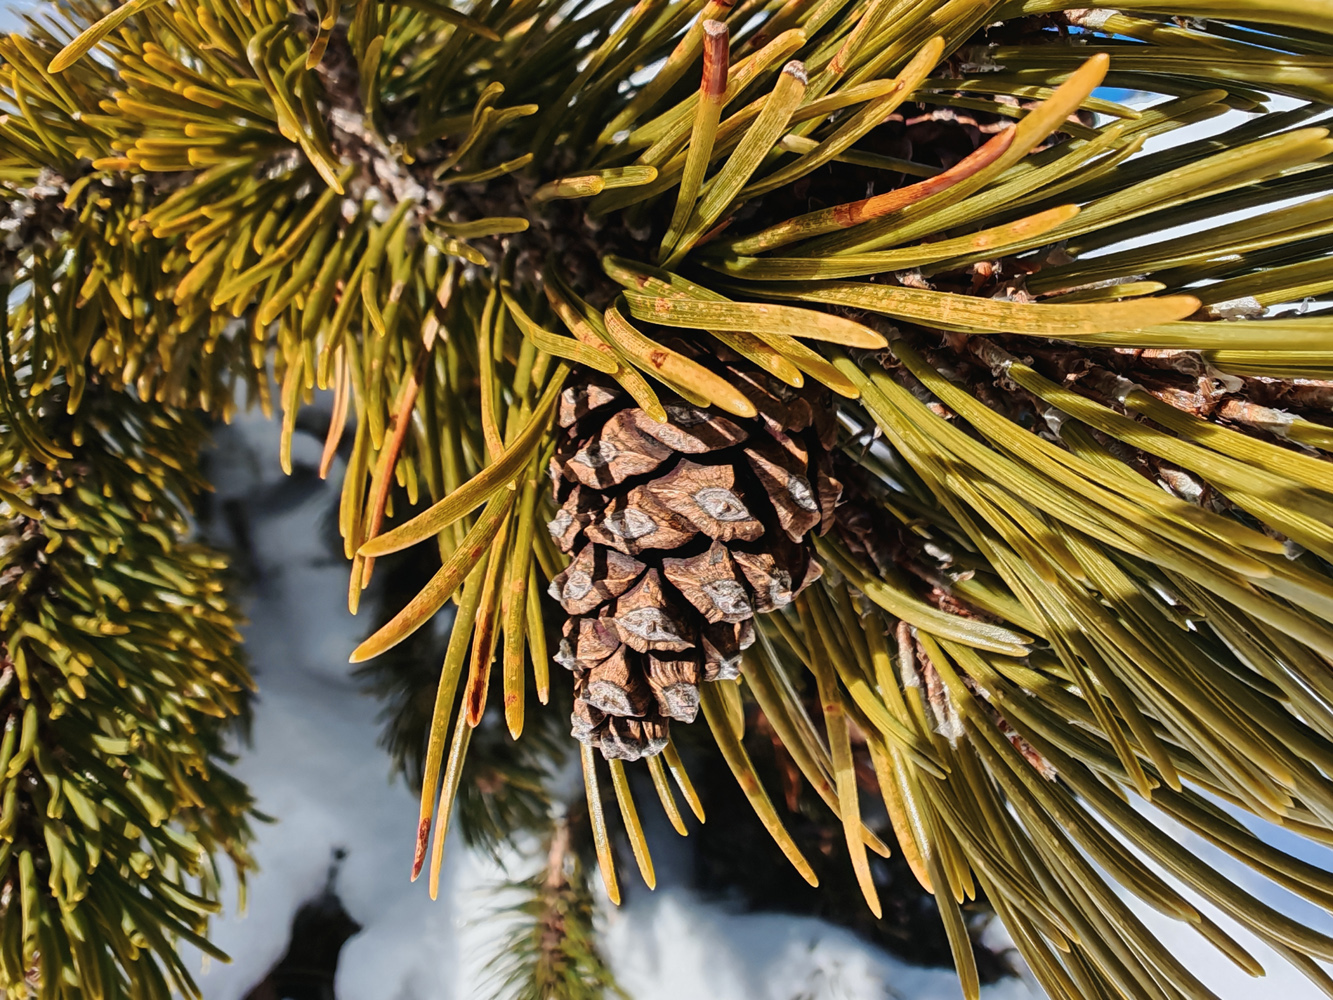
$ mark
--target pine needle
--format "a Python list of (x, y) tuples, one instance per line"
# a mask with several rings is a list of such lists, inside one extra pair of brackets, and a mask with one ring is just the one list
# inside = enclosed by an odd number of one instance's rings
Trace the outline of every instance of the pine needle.
[(599, 868), (605, 889), (612, 903), (616, 905), (620, 904), (620, 892), (616, 874), (614, 858), (604, 817), (596, 772), (596, 759), (592, 745), (584, 744), (581, 748), (581, 762), (583, 771), (585, 790)]

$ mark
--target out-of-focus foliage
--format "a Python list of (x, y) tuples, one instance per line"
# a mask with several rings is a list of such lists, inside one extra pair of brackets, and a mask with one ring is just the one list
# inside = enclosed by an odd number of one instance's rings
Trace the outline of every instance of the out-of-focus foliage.
[(543, 1000), (556, 997), (566, 1000), (629, 1000), (602, 956), (597, 936), (595, 899), (592, 888), (590, 843), (577, 845), (580, 829), (586, 841), (586, 823), (579, 823), (580, 816), (557, 818), (544, 844), (544, 865), (530, 877), (513, 881), (500, 888), (501, 897), (510, 897), (489, 919), (508, 920), (510, 924), (501, 947), (487, 965), (487, 972), (494, 985), (493, 996), (507, 1000)]
[(208, 917), (220, 907), (220, 862), (228, 858), (243, 876), (248, 866), (250, 795), (225, 770), (224, 736), (246, 709), (248, 677), (238, 655), (237, 610), (226, 591), (222, 554), (187, 540), (189, 501), (204, 486), (192, 464), (206, 437), (198, 420), (93, 384), (75, 415), (66, 415), (64, 387), (22, 400), (24, 410), (9, 410), (0, 434), (0, 462), (13, 484), (10, 513), (0, 540), (0, 933), (0, 976), (9, 997), (156, 998), (199, 994), (178, 948), (186, 943), (226, 960), (206, 939)]

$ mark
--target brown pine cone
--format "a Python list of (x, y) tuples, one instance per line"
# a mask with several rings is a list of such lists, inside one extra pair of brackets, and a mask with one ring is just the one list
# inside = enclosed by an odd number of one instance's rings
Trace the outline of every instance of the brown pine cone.
[(807, 539), (811, 530), (827, 531), (842, 487), (831, 475), (830, 450), (837, 438), (831, 399), (821, 387), (792, 388), (737, 362), (724, 373), (756, 405), (757, 417), (743, 420), (664, 395), (667, 423), (655, 422), (617, 387), (591, 383), (565, 389), (557, 417), (564, 434), (550, 466), (559, 510), (548, 526), (560, 550), (574, 557), (549, 590), (569, 616), (555, 660), (575, 674), (572, 736), (600, 748), (605, 757), (632, 760), (658, 753), (667, 745), (669, 719), (692, 722), (699, 711), (699, 683), (738, 677), (742, 651), (755, 641), (753, 615), (783, 608), (821, 574)]

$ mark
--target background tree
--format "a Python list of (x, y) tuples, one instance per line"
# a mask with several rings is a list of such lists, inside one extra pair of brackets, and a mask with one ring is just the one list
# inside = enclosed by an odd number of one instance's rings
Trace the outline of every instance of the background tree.
[[(1153, 937), (1112, 885), (1194, 928), (1249, 973), (1261, 966), (1148, 861), (1230, 916), (1328, 990), (1333, 942), (1222, 879), (1152, 823), (1145, 802), (1320, 907), (1333, 908), (1331, 876), (1261, 842), (1236, 816), (1249, 813), (1326, 843), (1333, 806), (1329, 668), (1333, 650), (1333, 474), (1330, 425), (1330, 137), (1316, 124), (1330, 98), (1327, 2), (1138, 0), (1109, 13), (1038, 0), (479, 1), (464, 12), (433, 0), (326, 2), (132, 0), (119, 8), (61, 2), (0, 45), (0, 168), (16, 230), (3, 373), (10, 435), (48, 476), (65, 459), (37, 433), (53, 399), (80, 419), (101, 395), (225, 417), (245, 397), (281, 409), (287, 450), (300, 407), (319, 387), (335, 392), (324, 467), (356, 417), (339, 518), (354, 610), (381, 557), (421, 544), (440, 568), (352, 657), (365, 661), (401, 643), (452, 599), (458, 616), (433, 687), (415, 868), (436, 884), (449, 816), (493, 689), (510, 736), (532, 729), (526, 706), (570, 692), (591, 836), (606, 892), (620, 898), (605, 812), (613, 795), (640, 875), (655, 880), (630, 776), (651, 784), (678, 830), (699, 796), (673, 740), (698, 715), (725, 763), (779, 849), (812, 885), (816, 871), (788, 831), (743, 742), (748, 717), (762, 722), (842, 827), (850, 867), (872, 913), (882, 912), (870, 858), (890, 848), (868, 825), (858, 773), (873, 772), (900, 853), (937, 904), (966, 996), (980, 983), (962, 907), (983, 892), (1052, 997), (1207, 998), (1209, 990)], [(116, 937), (69, 931), (71, 962), (34, 973), (47, 993), (107, 987)], [(34, 841), (16, 855), (30, 942), (8, 980), (61, 954), (32, 920), (32, 871), (68, 856)], [(1240, 124), (1143, 155), (1146, 140), (1235, 109), (1255, 113)], [(1112, 102), (1099, 87), (1131, 88), (1164, 98), (1143, 112)], [(168, 469), (188, 464), (177, 438), (147, 453)], [(172, 951), (146, 914), (136, 929), (166, 962)], [(7, 494), (22, 517), (39, 513), (18, 479)], [(55, 713), (19, 689), (34, 726)], [(162, 515), (149, 509), (134, 530), (160, 532)]]

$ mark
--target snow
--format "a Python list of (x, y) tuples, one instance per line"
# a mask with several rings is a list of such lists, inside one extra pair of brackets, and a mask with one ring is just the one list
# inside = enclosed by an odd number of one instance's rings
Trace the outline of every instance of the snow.
[[(249, 513), (256, 582), (248, 606), (247, 650), (260, 686), (251, 745), (242, 749), (235, 770), (276, 823), (258, 826), (254, 851), (261, 870), (250, 881), (248, 911), (238, 913), (233, 894), (213, 927), (212, 938), (234, 958), (230, 966), (213, 962), (199, 979), (207, 1000), (239, 1000), (265, 973), (286, 946), (289, 922), (298, 904), (322, 888), (332, 847), (348, 849), (338, 884), (346, 909), (366, 928), (343, 949), (336, 985), (341, 1000), (468, 1000), (491, 995), (483, 969), (501, 932), (490, 887), (506, 873), (490, 859), (449, 843), (438, 902), (430, 902), (424, 883), (407, 880), (417, 811), (415, 795), (401, 780), (390, 780), (388, 759), (377, 746), (377, 706), (350, 680), (347, 656), (367, 627), (346, 612), (346, 564), (326, 548), (324, 521), (342, 471), (335, 467), (327, 484), (304, 485), (295, 499), (277, 467), (277, 427), (250, 413), (221, 431), (212, 473), (220, 502), (240, 501)], [(687, 847), (664, 827), (650, 830), (661, 887), (653, 893), (631, 884), (624, 907), (605, 907), (604, 950), (623, 986), (635, 1000), (709, 997), (721, 1000), (948, 1000), (960, 996), (952, 971), (908, 966), (840, 928), (816, 919), (767, 913), (743, 913), (686, 889)], [(1225, 960), (1192, 931), (1135, 904), (1149, 926), (1224, 1000), (1282, 996), (1284, 1000), (1313, 1000), (1322, 993), (1231, 921), (1205, 909), (1258, 956), (1270, 975), (1257, 983)], [(1302, 903), (1181, 829), (1171, 833), (1262, 899), (1333, 933), (1333, 919)], [(1329, 866), (1329, 851), (1268, 827), (1263, 836), (1319, 865)], [(985, 989), (984, 1000), (1033, 1000), (1041, 993), (1018, 978)], [(293, 449), (296, 463), (316, 461), (318, 444), (298, 433)], [(510, 875), (527, 875), (537, 862), (513, 854)], [(625, 866), (624, 881), (633, 883), (632, 865)]]
[[(865, 1000), (889, 996), (905, 1000), (955, 1000), (959, 995), (957, 976), (950, 970), (906, 966), (841, 929), (816, 919), (768, 913), (737, 914), (685, 891), (668, 888), (612, 914), (605, 935), (606, 946), (623, 986), (637, 1000), (677, 1000), (684, 997), (713, 997), (722, 1000)], [(986, 1000), (1027, 1000), (1035, 995), (1021, 980), (1012, 980), (985, 990)]]
[[(214, 925), (212, 938), (234, 958), (231, 965), (212, 964), (200, 981), (208, 998), (239, 998), (264, 975), (286, 946), (290, 920), (298, 904), (322, 888), (333, 847), (349, 851), (337, 887), (347, 909), (366, 928), (345, 946), (339, 979), (340, 995), (400, 1000), (456, 995), (439, 987), (455, 964), (453, 870), (446, 873), (442, 902), (432, 905), (424, 891), (412, 891), (406, 878), (416, 821), (416, 802), (403, 783), (389, 783), (389, 760), (376, 745), (379, 727), (375, 702), (363, 695), (349, 676), (348, 655), (366, 628), (346, 611), (346, 567), (323, 545), (322, 524), (341, 469), (299, 503), (268, 512), (251, 499), (281, 487), (275, 427), (252, 413), (218, 435), (222, 445), (214, 471), (220, 502), (247, 499), (257, 582), (247, 605), (246, 649), (261, 690), (255, 709), (251, 746), (243, 748), (234, 772), (251, 786), (260, 808), (277, 822), (258, 825), (254, 852), (261, 871), (250, 883), (247, 913), (240, 915), (234, 906)], [(294, 461), (317, 462), (317, 444), (298, 433), (294, 445)]]

